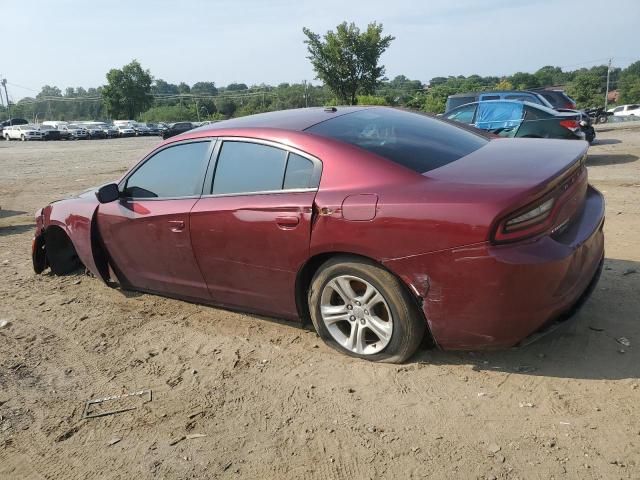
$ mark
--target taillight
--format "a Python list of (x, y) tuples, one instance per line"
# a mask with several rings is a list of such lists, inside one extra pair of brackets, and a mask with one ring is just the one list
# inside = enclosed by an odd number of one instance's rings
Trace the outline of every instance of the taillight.
[[(568, 212), (565, 207), (572, 204), (573, 211), (580, 206), (575, 202), (567, 203), (569, 199), (575, 198), (576, 187), (582, 185), (586, 187), (586, 181), (587, 171), (585, 165), (586, 153), (580, 160), (574, 164), (564, 176), (553, 184), (551, 190), (536, 200), (523, 207), (513, 211), (499, 220), (491, 236), (491, 242), (498, 244), (518, 241), (541, 234), (551, 229), (556, 221), (562, 221), (564, 226), (570, 219), (574, 212)], [(584, 175), (584, 181), (579, 181)], [(565, 218), (565, 214), (570, 215)]]
[(576, 120), (562, 120), (558, 123), (560, 123), (560, 125), (568, 129), (573, 130), (578, 129), (579, 127), (579, 122)]
[(498, 243), (516, 241), (535, 235), (544, 231), (548, 228), (547, 222), (555, 204), (555, 196), (551, 197), (547, 196), (508, 216), (500, 222), (494, 234), (494, 241)]

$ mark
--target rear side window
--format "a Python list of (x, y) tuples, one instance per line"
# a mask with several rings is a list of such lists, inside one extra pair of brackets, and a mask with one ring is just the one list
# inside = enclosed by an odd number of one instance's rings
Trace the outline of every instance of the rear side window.
[(133, 173), (127, 180), (124, 192), (125, 196), (139, 198), (170, 198), (194, 196), (201, 194), (210, 142), (206, 141), (181, 144), (164, 149), (152, 156)]
[(525, 121), (529, 121), (549, 118), (549, 117), (553, 116), (547, 112), (541, 109), (536, 108), (527, 106), (525, 108)]
[(506, 100), (523, 101), (528, 101), (534, 103), (540, 103), (540, 101), (534, 96), (526, 95), (514, 94), (512, 95), (506, 95), (505, 98)]
[(443, 121), (425, 115), (388, 108), (370, 108), (339, 116), (312, 126), (305, 131), (349, 143), (417, 172), (422, 173), (448, 164), (484, 146), (489, 141), (482, 136)]
[(472, 124), (476, 109), (477, 104), (470, 104), (456, 109), (443, 116), (449, 120), (456, 121), (462, 123), (468, 124)]
[(282, 188), (287, 156), (287, 151), (274, 147), (255, 143), (226, 141), (222, 146), (217, 162), (212, 194), (235, 194), (278, 190)]
[(314, 174), (314, 166), (313, 162), (306, 158), (293, 153), (289, 153), (283, 185), (283, 189), (304, 189), (318, 186), (313, 184)]
[(314, 188), (318, 188), (320, 171), (312, 161), (300, 155), (275, 147), (256, 143), (235, 141), (225, 141), (222, 146), (218, 157), (212, 191), (213, 195), (230, 194), (240, 194)]

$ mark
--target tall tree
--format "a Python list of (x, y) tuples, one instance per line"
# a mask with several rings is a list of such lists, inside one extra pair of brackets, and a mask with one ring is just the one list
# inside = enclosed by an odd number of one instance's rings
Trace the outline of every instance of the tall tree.
[(631, 103), (640, 102), (640, 61), (638, 61), (633, 63), (621, 72), (620, 77), (619, 88), (621, 96), (621, 101), (624, 103)]
[(307, 38), (304, 42), (307, 46), (310, 60), (318, 78), (322, 80), (333, 92), (341, 103), (356, 104), (358, 94), (372, 94), (384, 75), (385, 67), (379, 64), (380, 56), (385, 52), (395, 38), (389, 35), (382, 36), (383, 26), (374, 22), (369, 24), (366, 31), (361, 33), (359, 28), (353, 23), (344, 22), (336, 27), (336, 32), (330, 31), (322, 37), (305, 27), (303, 32)]
[(216, 87), (214, 82), (198, 82), (193, 84), (191, 88), (191, 93), (197, 95), (209, 95), (213, 96), (218, 94), (218, 90)]
[(152, 104), (151, 87), (153, 79), (149, 71), (143, 69), (138, 60), (134, 60), (120, 69), (112, 69), (107, 74), (107, 78), (108, 84), (103, 88), (102, 93), (103, 99), (108, 112), (114, 117), (118, 117), (123, 116), (129, 119), (134, 119), (139, 114), (144, 111)]
[(59, 97), (63, 96), (61, 91), (58, 87), (54, 86), (44, 85), (41, 90), (41, 92), (37, 94), (36, 98), (41, 99), (39, 98), (46, 97)]

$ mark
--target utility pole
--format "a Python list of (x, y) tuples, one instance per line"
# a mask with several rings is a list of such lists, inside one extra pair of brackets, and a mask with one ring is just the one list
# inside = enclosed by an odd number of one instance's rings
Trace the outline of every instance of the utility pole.
[(612, 60), (610, 57), (608, 64), (607, 77), (606, 84), (605, 103), (604, 109), (606, 113), (608, 103), (609, 83), (610, 77), (610, 72)]
[[(7, 102), (7, 106), (8, 116), (10, 120), (11, 118), (11, 114), (9, 97), (8, 96), (6, 84), (7, 82), (6, 78), (4, 78), (1, 82), (4, 88), (6, 98)], [(0, 94), (1, 96), (1, 92)]]
[(307, 81), (303, 79), (304, 93), (305, 107), (308, 107), (308, 96)]

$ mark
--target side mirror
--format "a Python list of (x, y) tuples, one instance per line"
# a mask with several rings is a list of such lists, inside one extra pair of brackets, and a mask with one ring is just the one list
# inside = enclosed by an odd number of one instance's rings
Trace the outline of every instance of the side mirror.
[(118, 185), (113, 183), (102, 186), (96, 193), (96, 197), (100, 203), (109, 203), (117, 200), (120, 196)]

